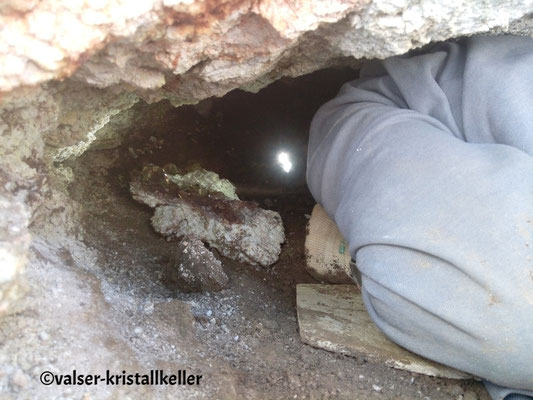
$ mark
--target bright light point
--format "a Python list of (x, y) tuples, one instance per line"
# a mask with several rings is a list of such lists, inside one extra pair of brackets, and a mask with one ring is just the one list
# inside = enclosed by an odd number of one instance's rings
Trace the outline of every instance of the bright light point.
[(278, 155), (278, 162), (281, 164), (290, 163), (289, 156), (286, 152), (280, 152)]
[(282, 169), (287, 173), (292, 169), (292, 162), (290, 161), (289, 154), (285, 152), (280, 152), (278, 155), (278, 163), (280, 164)]

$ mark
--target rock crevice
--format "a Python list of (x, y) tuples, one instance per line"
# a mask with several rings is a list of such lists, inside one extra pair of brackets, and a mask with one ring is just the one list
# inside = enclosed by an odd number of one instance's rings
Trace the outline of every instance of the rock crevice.
[(79, 225), (75, 220), (77, 206), (68, 196), (69, 172), (61, 164), (75, 159), (96, 144), (118, 145), (128, 125), (133, 126), (138, 120), (132, 111), (141, 99), (150, 104), (167, 98), (173, 106), (195, 103), (210, 96), (221, 96), (236, 88), (257, 91), (284, 75), (293, 77), (331, 66), (357, 66), (363, 58), (381, 58), (402, 53), (430, 42), (483, 32), (499, 33), (506, 32), (529, 35), (533, 32), (530, 15), (533, 11), (533, 0), (472, 1), (459, 2), (396, 0), (150, 0), (138, 2), (103, 0), (89, 2), (20, 0), (0, 3), (0, 252), (6, 272), (0, 282), (0, 303), (7, 293), (14, 293), (10, 284), (20, 273), (29, 243), (28, 228), (30, 224), (68, 231)]

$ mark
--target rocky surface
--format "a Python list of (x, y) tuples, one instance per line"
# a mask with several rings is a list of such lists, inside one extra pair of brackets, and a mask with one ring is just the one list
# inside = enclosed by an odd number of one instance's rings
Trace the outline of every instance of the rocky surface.
[(207, 171), (204, 169), (197, 169), (188, 173), (181, 175), (177, 173), (173, 174), (167, 174), (169, 181), (177, 185), (180, 190), (183, 190), (192, 187), (197, 187), (199, 192), (212, 193), (220, 193), (229, 199), (238, 200), (238, 197), (236, 193), (236, 188), (226, 179), (220, 179), (219, 175), (211, 171)]
[(249, 0), (214, 1), (210, 0), (152, 0), (136, 3), (107, 0), (86, 3), (48, 0), (39, 2), (27, 0), (2, 4), (0, 22), (3, 45), (0, 49), (0, 90), (4, 91), (74, 75), (76, 79), (98, 87), (108, 87), (119, 84), (130, 87), (149, 96), (161, 96), (153, 90), (160, 88), (180, 101), (195, 100), (215, 94), (220, 95), (232, 88), (244, 85), (257, 86), (283, 75), (296, 75), (316, 69), (342, 58), (384, 57), (405, 52), (413, 47), (459, 35), (486, 31), (496, 27), (508, 28), (509, 24), (533, 11), (533, 4), (528, 0), (508, 0), (492, 3), (479, 0), (468, 2), (357, 0), (314, 1), (298, 0), (272, 0), (257, 2)]
[(228, 283), (228, 278), (223, 269), (222, 264), (205, 246), (202, 241), (194, 237), (184, 237), (178, 245), (170, 263), (167, 269), (165, 279), (168, 286), (176, 288), (185, 292), (195, 292), (218, 291), (226, 287)]
[(281, 245), (285, 240), (283, 226), (280, 215), (273, 211), (262, 209), (254, 205), (235, 201), (225, 201), (221, 210), (219, 201), (210, 204), (197, 206), (194, 202), (177, 201), (177, 204), (157, 207), (151, 220), (155, 230), (164, 235), (181, 237), (187, 235), (195, 235), (225, 256), (234, 260), (255, 265), (269, 266), (277, 261), (281, 250)]

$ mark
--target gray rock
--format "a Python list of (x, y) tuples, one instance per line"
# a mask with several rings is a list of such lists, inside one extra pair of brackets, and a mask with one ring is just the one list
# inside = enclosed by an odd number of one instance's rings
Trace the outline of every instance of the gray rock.
[(170, 181), (158, 166), (150, 166), (143, 169), (142, 173), (134, 177), (130, 184), (130, 191), (134, 199), (156, 209), (151, 221), (155, 230), (167, 237), (177, 237), (194, 236), (216, 249), (223, 255), (234, 260), (255, 265), (269, 266), (278, 260), (285, 237), (283, 225), (280, 215), (276, 212), (259, 208), (255, 203), (232, 199), (218, 192), (199, 190), (186, 191)]
[(166, 272), (167, 283), (171, 286), (187, 292), (214, 291), (220, 290), (227, 286), (229, 280), (223, 269), (221, 264), (199, 239), (194, 237), (185, 237), (178, 245), (174, 257), (170, 263)]
[[(531, 13), (531, 3), (525, 0), (449, 2), (414, 2), (406, 0), (364, 2), (340, 0), (312, 3), (307, 2), (267, 1), (262, 2), (242, 1), (225, 3), (224, 12), (213, 12), (211, 3), (187, 1), (146, 1), (140, 6), (135, 2), (108, 1), (106, 7), (88, 2), (71, 4), (66, 0), (51, 2), (13, 1), (2, 4), (2, 26), (11, 33), (0, 54), (0, 61), (4, 67), (0, 72), (0, 91), (5, 92), (17, 87), (34, 85), (53, 79), (61, 79), (76, 73), (76, 79), (98, 87), (109, 87), (123, 83), (132, 90), (151, 93), (163, 87), (166, 92), (174, 90), (190, 102), (213, 94), (220, 95), (235, 88), (250, 86), (256, 90), (283, 75), (292, 76), (310, 72), (324, 65), (330, 65), (341, 56), (357, 58), (387, 57), (437, 40), (499, 28), (505, 31), (528, 31), (528, 26), (513, 27), (512, 22)], [(24, 25), (25, 20), (44, 21), (58, 6), (70, 10), (62, 18), (61, 24), (32, 23)], [(171, 28), (183, 18), (197, 31), (194, 42)], [(81, 32), (76, 41), (67, 45), (61, 37), (64, 27)], [(208, 113), (209, 106), (204, 103), (198, 111)], [(46, 53), (41, 50), (45, 37)], [(84, 53), (88, 54), (81, 62), (80, 55)], [(80, 18), (89, 14), (92, 18)]]

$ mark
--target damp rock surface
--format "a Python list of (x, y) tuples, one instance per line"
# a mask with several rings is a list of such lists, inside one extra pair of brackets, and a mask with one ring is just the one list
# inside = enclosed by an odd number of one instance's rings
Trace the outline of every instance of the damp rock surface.
[(216, 259), (212, 252), (207, 249), (201, 240), (195, 237), (186, 236), (181, 240), (167, 269), (166, 277), (167, 285), (177, 288), (186, 292), (218, 291), (226, 287), (228, 283), (228, 278), (222, 267), (222, 263)]

